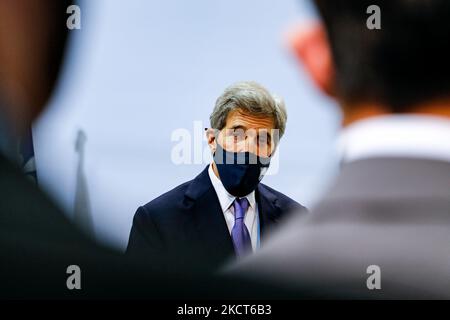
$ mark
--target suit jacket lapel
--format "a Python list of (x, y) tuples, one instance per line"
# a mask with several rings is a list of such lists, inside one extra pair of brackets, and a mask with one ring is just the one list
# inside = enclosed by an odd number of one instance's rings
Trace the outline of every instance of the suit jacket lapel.
[(261, 184), (259, 184), (257, 189), (256, 196), (256, 200), (258, 204), (259, 219), (260, 223), (260, 228), (261, 242), (263, 242), (267, 235), (272, 230), (279, 218), (281, 211), (277, 204), (277, 200), (276, 196)]
[(222, 210), (220, 206), (219, 200), (209, 177), (208, 170), (207, 166), (192, 182), (184, 195), (194, 201), (193, 210), (193, 216), (197, 229), (201, 246), (206, 248), (207, 254), (212, 258), (218, 262), (228, 258), (234, 254), (234, 250), (231, 239)]

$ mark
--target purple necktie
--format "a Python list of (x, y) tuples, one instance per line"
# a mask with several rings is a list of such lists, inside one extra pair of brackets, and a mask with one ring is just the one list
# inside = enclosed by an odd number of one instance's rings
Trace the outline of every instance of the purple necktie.
[(239, 258), (250, 252), (252, 248), (251, 243), (249, 232), (244, 222), (244, 217), (249, 205), (247, 198), (236, 198), (233, 203), (235, 216), (235, 223), (232, 229), (231, 234), (236, 254)]

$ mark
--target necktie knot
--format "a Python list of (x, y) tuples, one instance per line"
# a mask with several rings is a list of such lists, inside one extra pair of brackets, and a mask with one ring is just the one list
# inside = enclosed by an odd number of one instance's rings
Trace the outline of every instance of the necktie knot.
[(244, 197), (245, 198), (236, 198), (234, 202), (235, 219), (242, 219), (244, 218), (249, 205), (248, 199)]

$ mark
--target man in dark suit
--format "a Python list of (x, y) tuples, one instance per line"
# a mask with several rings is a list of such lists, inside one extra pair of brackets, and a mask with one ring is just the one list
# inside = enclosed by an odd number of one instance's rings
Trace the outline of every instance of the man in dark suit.
[(138, 209), (135, 215), (128, 245), (127, 252), (130, 256), (152, 259), (162, 253), (168, 253), (179, 261), (195, 261), (195, 269), (215, 270), (230, 258), (243, 256), (258, 249), (274, 226), (292, 210), (306, 211), (301, 205), (279, 192), (259, 183), (268, 167), (279, 137), (285, 132), (286, 113), (283, 103), (255, 82), (241, 82), (230, 86), (217, 100), (216, 105), (210, 119), (213, 129), (207, 129), (208, 142), (215, 160), (194, 179), (179, 186)]
[(342, 170), (330, 190), (309, 216), (295, 218), (259, 252), (231, 269), (234, 275), (295, 290), (298, 297), (333, 298), (450, 298), (450, 59), (450, 26), (450, 2), (443, 0), (417, 1), (396, 0), (376, 1), (315, 0), (324, 22), (304, 26), (292, 39), (295, 52), (318, 87), (340, 103), (343, 113), (344, 127), (338, 143), (341, 154)]

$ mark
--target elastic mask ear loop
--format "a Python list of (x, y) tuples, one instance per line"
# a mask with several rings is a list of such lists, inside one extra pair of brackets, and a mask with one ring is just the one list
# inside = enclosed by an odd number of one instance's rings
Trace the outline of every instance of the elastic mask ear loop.
[[(219, 148), (222, 149), (224, 148), (219, 144), (218, 139), (220, 132), (220, 130), (214, 128), (214, 135), (216, 146), (213, 153), (213, 158), (217, 165), (217, 159), (216, 157), (217, 151)], [(219, 164), (223, 164), (223, 159), (219, 162)], [(218, 155), (221, 156), (223, 158), (223, 152), (222, 155)]]

